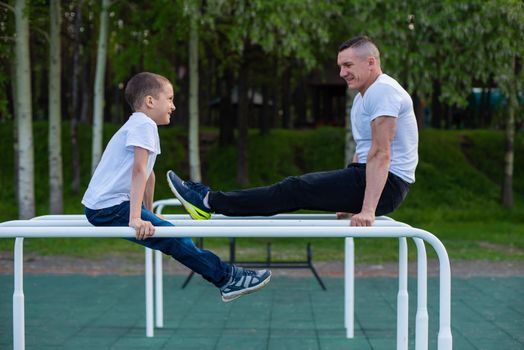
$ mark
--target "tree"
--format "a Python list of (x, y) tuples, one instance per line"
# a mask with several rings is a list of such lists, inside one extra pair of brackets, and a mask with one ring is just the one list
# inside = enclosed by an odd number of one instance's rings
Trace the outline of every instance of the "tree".
[(199, 31), (200, 9), (195, 1), (190, 1), (191, 4), (188, 13), (190, 25), (189, 36), (189, 157), (190, 177), (192, 181), (201, 182), (200, 156), (199, 143), (199, 76), (198, 63)]
[(92, 141), (92, 162), (91, 171), (94, 172), (100, 160), (102, 154), (103, 132), (103, 124), (104, 120), (103, 116), (104, 108), (104, 92), (107, 50), (108, 24), (108, 9), (110, 5), (110, 0), (102, 0), (102, 6), (100, 14), (100, 25), (97, 50), (97, 55), (96, 72), (94, 90), (93, 138)]
[[(80, 158), (80, 152), (78, 138), (78, 122), (82, 119), (80, 115), (81, 113), (80, 102), (82, 99), (82, 106), (88, 106), (85, 100), (80, 98), (80, 87), (86, 84), (80, 78), (82, 68), (81, 59), (82, 44), (81, 33), (81, 29), (83, 25), (82, 4), (83, 0), (78, 0), (75, 4), (72, 18), (71, 19), (72, 23), (68, 27), (73, 44), (71, 49), (73, 58), (72, 63), (71, 94), (71, 122), (70, 126), (71, 158), (70, 167), (72, 176), (71, 185), (71, 192), (77, 195), (80, 191), (80, 175), (81, 171)], [(87, 93), (87, 90), (82, 93)]]
[(49, 131), (48, 135), (49, 153), (49, 212), (52, 214), (59, 214), (63, 212), (63, 186), (62, 163), (61, 140), (61, 85), (60, 81), (61, 77), (61, 68), (60, 29), (61, 19), (60, 0), (51, 0), (49, 9), (50, 13), (50, 25), (49, 66)]
[(489, 71), (507, 99), (507, 116), (505, 122), (505, 149), (503, 182), (501, 188), (501, 202), (504, 207), (509, 208), (513, 207), (513, 184), (515, 123), (518, 111), (523, 111), (519, 106), (519, 94), (524, 88), (524, 75), (522, 67), (522, 61), (524, 57), (524, 48), (520, 39), (524, 30), (524, 5), (521, 1), (513, 0), (496, 1), (492, 0), (485, 4), (485, 22), (491, 29), (489, 41), (486, 41), (486, 59), (497, 64), (492, 64)]
[(25, 0), (16, 0), (15, 5), (15, 30), (16, 34), (15, 45), (15, 68), (16, 76), (15, 117), (17, 130), (18, 150), (17, 154), (18, 162), (17, 170), (18, 184), (18, 198), (19, 218), (24, 220), (35, 216), (34, 173), (34, 155), (33, 144), (31, 96), (31, 79), (30, 64), (29, 41), (29, 21), (27, 13), (27, 5)]
[(304, 73), (311, 70), (316, 62), (317, 51), (321, 51), (320, 46), (329, 41), (328, 23), (338, 12), (338, 4), (329, 2), (296, 0), (286, 1), (251, 1), (239, 0), (227, 2), (215, 0), (207, 2), (210, 15), (214, 17), (210, 25), (214, 32), (224, 37), (220, 42), (219, 50), (227, 52), (226, 62), (228, 66), (234, 68), (237, 72), (238, 109), (237, 116), (238, 135), (237, 152), (237, 180), (241, 185), (248, 184), (247, 167), (247, 146), (248, 142), (247, 129), (249, 118), (247, 107), (249, 102), (247, 98), (249, 89), (253, 90), (249, 78), (251, 71), (249, 55), (260, 51), (267, 56), (280, 58), (284, 61), (288, 60), (300, 64)]

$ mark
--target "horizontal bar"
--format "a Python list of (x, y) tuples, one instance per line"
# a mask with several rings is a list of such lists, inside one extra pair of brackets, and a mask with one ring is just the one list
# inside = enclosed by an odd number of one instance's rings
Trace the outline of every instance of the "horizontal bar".
[[(362, 238), (369, 237), (392, 237), (418, 237), (424, 239), (430, 238), (437, 239), (430, 233), (421, 229), (402, 227), (352, 227), (348, 226), (342, 227), (316, 227), (270, 226), (212, 227), (203, 225), (188, 227), (179, 226), (169, 227), (155, 227), (155, 237), (358, 237)], [(10, 227), (0, 226), (0, 238), (29, 237), (33, 238), (56, 237), (135, 237), (135, 230), (129, 227)]]
[[(176, 226), (181, 227), (193, 226), (200, 227), (221, 227), (225, 226), (229, 227), (242, 226), (246, 227), (267, 226), (282, 226), (286, 227), (291, 226), (326, 227), (349, 227), (351, 221), (347, 220), (262, 220), (258, 219), (250, 220), (245, 219), (243, 220), (210, 220), (206, 221), (194, 220), (167, 220)], [(86, 220), (14, 220), (0, 223), (0, 227), (95, 227)], [(373, 227), (385, 227), (406, 226), (403, 224), (395, 221), (381, 220), (374, 223)]]
[[(210, 220), (243, 220), (250, 219), (271, 220), (292, 219), (311, 220), (332, 219), (336, 219), (336, 214), (330, 213), (311, 213), (309, 214), (305, 213), (299, 214), (287, 213), (285, 214), (279, 214), (271, 216), (240, 216), (236, 217), (219, 214), (214, 214)], [(44, 215), (33, 218), (32, 220), (87, 220), (84, 214), (68, 214), (66, 215)], [(169, 220), (193, 220), (188, 214), (164, 214), (164, 217)], [(378, 220), (382, 220), (395, 221), (388, 216), (380, 216), (375, 218)]]

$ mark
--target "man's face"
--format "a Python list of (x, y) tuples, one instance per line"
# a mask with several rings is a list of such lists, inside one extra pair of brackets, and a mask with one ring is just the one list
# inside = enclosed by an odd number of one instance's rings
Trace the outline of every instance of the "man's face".
[(158, 98), (153, 98), (154, 101), (153, 106), (153, 118), (157, 125), (165, 125), (169, 124), (171, 114), (176, 108), (173, 101), (174, 95), (172, 85), (166, 82), (162, 91), (158, 94)]
[(374, 62), (374, 58), (370, 57), (364, 57), (358, 53), (354, 48), (348, 48), (338, 53), (337, 63), (340, 68), (340, 75), (346, 82), (349, 89), (356, 90), (363, 94), (367, 88), (373, 81), (375, 77), (372, 76), (372, 69)]

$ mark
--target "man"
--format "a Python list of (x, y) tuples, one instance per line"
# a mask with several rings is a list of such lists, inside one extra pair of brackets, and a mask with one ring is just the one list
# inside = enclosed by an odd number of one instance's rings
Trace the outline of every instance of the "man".
[(172, 170), (167, 173), (169, 186), (194, 219), (209, 219), (212, 212), (233, 216), (271, 215), (302, 209), (336, 211), (338, 217), (351, 216), (351, 226), (369, 226), (373, 224), (376, 215), (383, 215), (394, 211), (405, 198), (411, 184), (415, 182), (415, 171), (418, 161), (418, 130), (411, 97), (395, 80), (382, 72), (380, 64), (380, 53), (374, 42), (369, 37), (359, 36), (344, 42), (339, 48), (337, 63), (340, 68), (340, 75), (346, 82), (349, 88), (359, 92), (354, 99), (351, 115), (353, 135), (356, 142), (356, 149), (352, 164), (345, 169), (307, 174), (287, 178), (280, 182), (270, 186), (227, 192), (216, 192), (201, 184), (181, 180)]

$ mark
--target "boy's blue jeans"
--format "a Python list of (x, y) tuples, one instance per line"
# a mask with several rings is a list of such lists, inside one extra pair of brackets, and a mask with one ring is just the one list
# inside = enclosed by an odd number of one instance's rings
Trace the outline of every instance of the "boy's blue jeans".
[[(219, 288), (225, 285), (230, 279), (231, 269), (230, 265), (224, 262), (217, 256), (209, 251), (197, 248), (191, 238), (158, 238), (152, 237), (144, 240), (138, 240), (134, 238), (126, 238), (126, 239), (152, 249), (158, 250), (170, 256), (195, 272), (203, 276), (203, 278), (212, 283)], [(129, 222), (130, 208), (130, 202), (126, 201), (118, 205), (102, 209), (96, 210), (85, 208), (85, 214), (89, 222), (95, 226), (128, 226)], [(161, 219), (151, 212), (142, 207), (141, 216), (142, 220), (150, 221), (155, 226), (174, 226), (169, 222)]]

